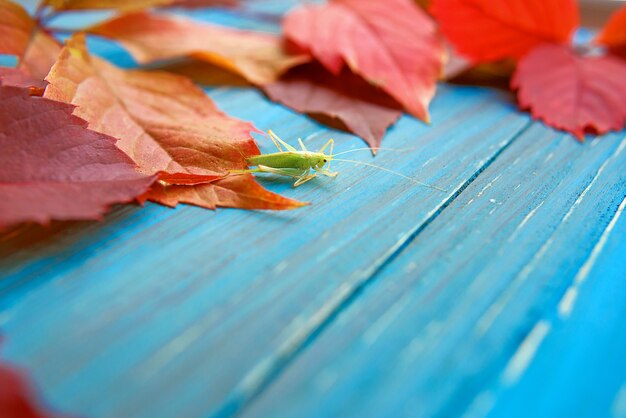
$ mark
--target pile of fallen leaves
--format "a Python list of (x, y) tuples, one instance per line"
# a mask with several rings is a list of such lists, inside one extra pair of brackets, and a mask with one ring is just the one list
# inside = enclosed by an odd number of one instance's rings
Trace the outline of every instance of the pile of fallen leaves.
[[(114, 203), (151, 200), (172, 207), (182, 202), (213, 209), (217, 206), (253, 209), (291, 209), (304, 204), (275, 194), (261, 187), (250, 174), (236, 176), (230, 172), (247, 169), (246, 159), (260, 152), (250, 133), (257, 130), (249, 123), (226, 116), (189, 78), (180, 74), (191, 68), (193, 75), (207, 79), (217, 69), (235, 74), (266, 92), (269, 97), (305, 113), (329, 115), (373, 145), (378, 146), (387, 127), (399, 117), (403, 109), (425, 121), (443, 63), (443, 46), (431, 17), (409, 0), (382, 2), (371, 0), (336, 0), (320, 6), (306, 6), (289, 13), (284, 22), (285, 37), (266, 33), (247, 32), (200, 22), (162, 12), (166, 7), (237, 6), (234, 1), (148, 0), (136, 1), (44, 0), (33, 17), (15, 2), (0, 0), (0, 35), (3, 40), (0, 53), (18, 56), (18, 68), (0, 68), (0, 147), (0, 187), (5, 196), (0, 214), (0, 226), (29, 221), (45, 223), (53, 219), (97, 219)], [(120, 13), (109, 20), (75, 33), (62, 45), (47, 22), (65, 10), (112, 8)], [(174, 62), (167, 72), (119, 68), (87, 51), (86, 35), (113, 39), (126, 48), (140, 64)]]
[[(572, 35), (578, 24), (578, 9), (575, 0), (436, 0), (425, 10), (412, 0), (336, 0), (299, 6), (283, 17), (281, 35), (246, 31), (198, 22), (168, 11), (168, 7), (242, 7), (237, 0), (44, 0), (32, 17), (18, 3), (0, 0), (0, 53), (18, 56), (17, 68), (0, 68), (0, 189), (6, 197), (0, 205), (0, 227), (23, 222), (46, 223), (54, 219), (98, 219), (112, 204), (149, 200), (169, 206), (186, 203), (213, 209), (218, 206), (251, 209), (292, 209), (305, 204), (278, 195), (261, 187), (250, 174), (233, 174), (247, 168), (246, 159), (260, 152), (250, 133), (258, 131), (252, 124), (226, 116), (194, 82), (216, 84), (232, 83), (232, 77), (262, 90), (270, 99), (362, 137), (372, 148), (379, 147), (387, 128), (405, 112), (428, 123), (428, 107), (435, 94), (450, 47), (476, 66), (508, 59), (516, 65), (510, 86), (518, 92), (519, 104), (550, 125), (582, 137), (587, 130), (599, 133), (623, 128), (626, 117), (626, 12), (622, 9), (591, 44), (572, 46)], [(73, 34), (63, 44), (59, 40), (64, 31), (49, 26), (50, 20), (67, 10), (112, 9), (118, 13), (112, 18)], [(122, 69), (90, 53), (86, 45), (86, 36), (103, 37), (120, 43), (141, 65), (150, 63), (150, 69)]]

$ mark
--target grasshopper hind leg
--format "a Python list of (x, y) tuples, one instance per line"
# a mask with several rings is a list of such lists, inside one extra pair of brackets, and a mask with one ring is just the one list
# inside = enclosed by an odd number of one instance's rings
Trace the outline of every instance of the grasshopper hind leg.
[(310, 174), (308, 173), (300, 177), (295, 181), (293, 186), (296, 187), (305, 183), (311, 180), (317, 176), (317, 173), (314, 173)]
[(296, 180), (294, 183), (294, 188), (316, 177), (316, 173), (311, 174), (309, 170), (305, 170), (289, 168), (276, 168), (260, 165), (253, 172), (262, 172), (276, 174), (278, 175), (296, 178)]

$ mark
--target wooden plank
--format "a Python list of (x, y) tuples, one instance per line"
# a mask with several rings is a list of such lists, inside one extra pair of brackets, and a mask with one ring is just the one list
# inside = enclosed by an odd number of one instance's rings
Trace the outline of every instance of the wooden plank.
[[(390, 262), (353, 303), (345, 307), (338, 317), (247, 409), (243, 416), (381, 416), (484, 416), (498, 399), (499, 388), (514, 385), (525, 371), (542, 339), (551, 341), (531, 376), (508, 394), (493, 416), (566, 416), (589, 399), (612, 397), (625, 378), (623, 364), (624, 328), (620, 323), (625, 306), (624, 291), (624, 260), (623, 253), (607, 250), (594, 264), (595, 277), (603, 277), (597, 294), (589, 294), (576, 321), (552, 337), (555, 326), (549, 320), (560, 307), (564, 296), (588, 266), (626, 195), (626, 140), (625, 133), (610, 135), (582, 144), (536, 123), (508, 148), (489, 168), (420, 233), (396, 259)], [(611, 241), (623, 250), (624, 238), (617, 230)], [(605, 325), (585, 333), (576, 325)], [(553, 385), (541, 398), (542, 382)], [(546, 401), (529, 407), (537, 398)], [(584, 357), (590, 365), (579, 365)], [(596, 304), (605, 299), (609, 305)], [(587, 292), (581, 284), (579, 292)]]
[(624, 213), (626, 202), (625, 198), (616, 213), (610, 221), (553, 312), (549, 312), (542, 321), (550, 331), (536, 350), (536, 354), (525, 372), (518, 381), (490, 389), (494, 394), (495, 404), (491, 412), (492, 416), (522, 417), (591, 416), (626, 417), (626, 363), (624, 359), (626, 348), (626, 258), (626, 217)]
[[(515, 111), (503, 94), (472, 88), (444, 88), (433, 107), (433, 127), (428, 127), (405, 116), (386, 138), (386, 146), (408, 150), (382, 153), (375, 162), (448, 189), (447, 193), (421, 187), (368, 167), (344, 167), (338, 179), (295, 189), (281, 180), (266, 183), (273, 189), (315, 203), (310, 208), (288, 213), (269, 213), (222, 210), (215, 213), (191, 207), (171, 210), (152, 205), (118, 210), (103, 222), (56, 226), (50, 235), (36, 227), (1, 243), (0, 325), (7, 336), (5, 356), (31, 369), (51, 400), (67, 411), (98, 416), (197, 416), (222, 407), (224, 412), (238, 408), (368, 280), (371, 275), (501, 152), (527, 123), (527, 118)], [(304, 137), (308, 144), (321, 145), (331, 133), (303, 117), (270, 103), (253, 90), (220, 89), (211, 93), (225, 111), (254, 121), (257, 126)], [(361, 142), (347, 135), (336, 135), (340, 150), (362, 146)]]
[[(309, 208), (290, 213), (269, 213), (222, 210), (215, 213), (191, 207), (169, 210), (152, 204), (143, 209), (125, 207), (108, 216), (103, 224), (79, 223), (54, 226), (51, 230), (31, 227), (3, 239), (0, 251), (0, 325), (7, 336), (5, 356), (30, 368), (50, 399), (63, 409), (92, 416), (198, 416), (210, 411), (227, 414), (241, 407), (340, 309), (377, 270), (497, 157), (528, 124), (528, 117), (516, 111), (507, 94), (476, 88), (444, 87), (432, 107), (432, 128), (409, 117), (402, 118), (385, 139), (385, 145), (403, 152), (381, 152), (375, 163), (445, 188), (447, 193), (421, 187), (373, 168), (344, 165), (336, 181), (314, 183), (294, 190), (285, 180), (265, 181), (269, 188), (315, 204)], [(340, 151), (363, 146), (354, 136), (329, 131), (306, 118), (267, 101), (253, 89), (224, 89), (209, 93), (226, 112), (252, 121), (262, 129), (272, 128), (289, 138), (303, 137), (308, 145), (319, 146), (332, 134), (337, 140)]]

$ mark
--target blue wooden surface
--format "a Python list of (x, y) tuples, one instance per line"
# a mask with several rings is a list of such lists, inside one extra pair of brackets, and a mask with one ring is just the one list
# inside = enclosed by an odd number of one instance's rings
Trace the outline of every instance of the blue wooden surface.
[[(383, 145), (405, 152), (382, 152), (373, 162), (445, 188), (446, 193), (420, 187), (367, 167), (342, 165), (337, 180), (313, 182), (294, 190), (287, 181), (267, 178), (263, 183), (268, 188), (315, 204), (294, 212), (276, 213), (223, 210), (215, 212), (184, 206), (173, 210), (154, 205), (117, 208), (101, 223), (64, 223), (47, 228), (25, 227), (0, 237), (0, 329), (6, 337), (2, 358), (29, 368), (46, 398), (62, 410), (89, 417), (322, 416), (555, 416), (626, 417), (626, 329), (622, 322), (626, 309), (626, 219), (622, 215), (626, 194), (626, 134), (613, 134), (581, 144), (518, 113), (510, 94), (487, 89), (442, 85), (432, 107), (432, 127), (405, 116), (388, 134)], [(333, 131), (269, 101), (253, 89), (218, 88), (207, 92), (226, 112), (315, 146), (334, 136), (340, 151), (363, 146), (354, 136)], [(93, 40), (92, 49), (122, 66), (133, 65), (127, 54), (111, 44)], [(276, 29), (229, 13), (211, 12), (203, 18), (242, 27)], [(264, 3), (268, 11), (285, 6), (277, 1)]]

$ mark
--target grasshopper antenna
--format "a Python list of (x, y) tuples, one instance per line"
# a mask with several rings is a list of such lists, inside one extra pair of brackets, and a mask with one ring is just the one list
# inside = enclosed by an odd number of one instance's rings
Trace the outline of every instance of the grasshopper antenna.
[(354, 164), (366, 166), (376, 168), (383, 171), (399, 176), (419, 185), (440, 191), (447, 192), (445, 189), (426, 183), (420, 181), (413, 178), (392, 170), (383, 167), (368, 163), (364, 162), (357, 161), (344, 159), (337, 159), (333, 158), (333, 160), (343, 162), (349, 162)]
[(330, 156), (334, 158), (336, 156), (350, 153), (359, 151), (370, 150), (374, 150), (378, 151), (378, 150), (399, 151), (404, 151), (407, 149), (399, 149), (387, 148), (375, 147), (371, 148), (369, 147), (365, 147), (363, 148), (359, 148), (340, 152), (332, 155)]

